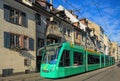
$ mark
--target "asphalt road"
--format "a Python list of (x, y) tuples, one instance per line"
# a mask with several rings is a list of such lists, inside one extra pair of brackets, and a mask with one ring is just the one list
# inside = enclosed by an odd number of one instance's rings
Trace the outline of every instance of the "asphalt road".
[(76, 75), (64, 78), (58, 79), (46, 79), (36, 80), (39, 81), (120, 81), (120, 63), (106, 68), (100, 69), (93, 71), (89, 72)]

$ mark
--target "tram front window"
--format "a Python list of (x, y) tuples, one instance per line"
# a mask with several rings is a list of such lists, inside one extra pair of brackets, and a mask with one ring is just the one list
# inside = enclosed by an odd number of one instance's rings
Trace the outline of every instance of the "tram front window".
[(43, 62), (43, 63), (50, 64), (56, 64), (59, 52), (60, 48), (49, 48), (51, 49), (46, 49), (46, 51), (44, 55)]

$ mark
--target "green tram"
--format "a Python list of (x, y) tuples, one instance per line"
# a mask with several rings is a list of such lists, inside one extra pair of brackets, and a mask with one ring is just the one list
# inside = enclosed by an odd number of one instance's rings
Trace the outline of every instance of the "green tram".
[(41, 77), (50, 78), (59, 78), (73, 75), (89, 71), (97, 69), (104, 67), (110, 66), (114, 64), (115, 62), (114, 63), (114, 58), (106, 55), (105, 54), (101, 54), (97, 52), (89, 50), (86, 50), (84, 47), (75, 45), (68, 42), (60, 44), (55, 44), (49, 45), (44, 47), (44, 49), (42, 49), (42, 58), (40, 74)]

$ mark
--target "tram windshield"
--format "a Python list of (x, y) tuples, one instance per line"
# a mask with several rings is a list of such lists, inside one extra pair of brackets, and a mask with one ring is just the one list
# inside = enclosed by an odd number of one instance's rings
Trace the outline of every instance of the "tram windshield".
[(43, 63), (50, 64), (56, 64), (58, 58), (59, 50), (60, 52), (60, 47), (56, 46), (50, 46), (46, 47), (45, 53), (43, 57)]

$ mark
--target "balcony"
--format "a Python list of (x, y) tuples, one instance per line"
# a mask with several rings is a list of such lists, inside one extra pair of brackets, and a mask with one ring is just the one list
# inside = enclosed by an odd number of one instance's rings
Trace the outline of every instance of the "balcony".
[(46, 35), (48, 36), (50, 36), (61, 37), (59, 38), (63, 37), (62, 33), (60, 32), (59, 27), (57, 24), (49, 24), (47, 30)]

